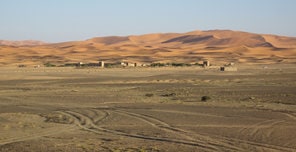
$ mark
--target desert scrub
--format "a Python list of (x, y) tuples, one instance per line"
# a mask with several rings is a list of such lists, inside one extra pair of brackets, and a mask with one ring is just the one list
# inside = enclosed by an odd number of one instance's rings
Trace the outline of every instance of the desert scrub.
[(44, 66), (47, 67), (55, 67), (57, 66), (53, 64), (48, 62), (49, 63), (45, 63)]
[(173, 97), (177, 95), (176, 93), (166, 93), (168, 94), (163, 94), (160, 96), (165, 97)]
[(40, 116), (44, 117), (45, 118), (45, 122), (54, 123), (68, 124), (72, 122), (72, 120), (68, 117), (64, 115), (56, 113), (51, 113), (53, 114), (41, 114)]
[(153, 97), (155, 95), (151, 93), (148, 93), (144, 95), (147, 97)]
[(202, 96), (201, 99), (201, 101), (205, 102), (211, 99), (211, 97), (207, 96)]

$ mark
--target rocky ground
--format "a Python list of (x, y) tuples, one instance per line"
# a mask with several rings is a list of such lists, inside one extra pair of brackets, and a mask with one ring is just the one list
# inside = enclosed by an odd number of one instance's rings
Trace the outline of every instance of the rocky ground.
[(296, 151), (295, 131), (296, 121), (296, 80), (295, 76), (296, 70), (295, 65), (238, 65), (238, 72), (221, 72), (215, 69), (205, 69), (197, 67), (175, 68), (126, 68), (104, 69), (46, 68), (1, 68), (0, 73), (0, 151), (72, 151), (224, 151)]

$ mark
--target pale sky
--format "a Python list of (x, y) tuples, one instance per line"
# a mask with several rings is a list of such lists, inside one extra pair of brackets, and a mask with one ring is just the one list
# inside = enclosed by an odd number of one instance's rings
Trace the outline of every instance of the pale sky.
[(272, 34), (290, 36), (296, 37), (296, 0), (0, 0), (0, 39), (5, 40), (39, 40), (47, 42), (56, 42), (88, 39), (94, 37), (115, 35), (120, 36), (146, 34), (146, 33), (187, 32), (197, 30), (229, 29), (257, 33)]

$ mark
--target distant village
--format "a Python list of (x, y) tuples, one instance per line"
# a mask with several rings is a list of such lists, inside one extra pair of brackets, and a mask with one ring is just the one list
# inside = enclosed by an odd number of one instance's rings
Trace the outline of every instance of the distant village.
[[(107, 63), (103, 62), (105, 61), (100, 61), (96, 63), (85, 63), (81, 62), (75, 63), (66, 63), (63, 65), (57, 65), (50, 63), (49, 62), (44, 64), (43, 67), (66, 67), (85, 68), (126, 68), (145, 67), (184, 67), (197, 66), (209, 69), (218, 69), (221, 71), (237, 71), (237, 68), (234, 63), (231, 62), (231, 63), (221, 66), (214, 66), (207, 60), (196, 63), (153, 63), (149, 64), (143, 63), (125, 62)], [(19, 68), (23, 68), (28, 67), (25, 65), (18, 65)], [(40, 65), (35, 65), (32, 67), (36, 68), (40, 68), (42, 66)]]

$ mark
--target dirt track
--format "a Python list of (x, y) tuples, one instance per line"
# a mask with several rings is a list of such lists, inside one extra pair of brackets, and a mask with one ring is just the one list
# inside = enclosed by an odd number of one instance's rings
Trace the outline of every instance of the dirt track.
[[(268, 69), (257, 66), (242, 66), (239, 72), (220, 72), (213, 70), (205, 70), (197, 68), (113, 69), (79, 69), (61, 68), (29, 69), (3, 68), (0, 73), (0, 151), (296, 151), (295, 131), (296, 121), (295, 93), (296, 88), (295, 77), (296, 70), (293, 65), (283, 67), (278, 65)], [(200, 102), (201, 96), (211, 96), (210, 100), (206, 102)]]

